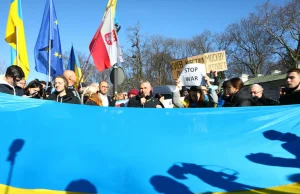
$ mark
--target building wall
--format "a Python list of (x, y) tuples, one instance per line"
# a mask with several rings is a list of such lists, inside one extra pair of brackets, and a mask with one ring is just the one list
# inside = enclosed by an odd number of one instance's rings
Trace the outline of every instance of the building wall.
[(278, 100), (280, 96), (280, 91), (281, 85), (284, 85), (286, 83), (285, 80), (278, 80), (276, 81), (269, 82), (263, 83), (259, 83), (264, 89), (264, 94), (265, 96), (274, 100)]

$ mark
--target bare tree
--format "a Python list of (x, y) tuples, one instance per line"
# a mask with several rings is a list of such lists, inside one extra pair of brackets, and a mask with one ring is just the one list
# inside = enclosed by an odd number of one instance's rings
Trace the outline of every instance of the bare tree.
[(172, 45), (169, 51), (170, 51), (171, 56), (173, 60), (184, 58), (191, 56), (192, 56), (192, 54), (190, 50), (190, 40), (184, 39), (173, 39), (171, 45), (172, 43)]
[(267, 66), (272, 59), (274, 51), (274, 42), (272, 38), (262, 27), (256, 23), (258, 23), (258, 19), (257, 15), (251, 13), (248, 18), (240, 20), (239, 22), (232, 24), (226, 29), (229, 34), (233, 44), (229, 48), (230, 52), (232, 52), (230, 61), (230, 65), (232, 73), (234, 74), (243, 72), (251, 75), (254, 77), (262, 73), (266, 72), (268, 68)]
[(168, 38), (161, 36), (157, 35), (149, 38), (149, 43), (147, 44), (147, 48), (145, 53), (147, 62), (146, 71), (148, 72), (146, 75), (147, 79), (151, 81), (153, 85), (153, 86), (160, 85), (166, 85), (172, 83), (172, 75), (170, 61), (172, 60), (171, 53), (170, 51), (174, 44), (174, 39)]
[(193, 56), (211, 52), (216, 51), (214, 42), (214, 38), (211, 32), (207, 30), (206, 30), (200, 34), (193, 37), (190, 42), (190, 52)]
[(147, 41), (147, 37), (142, 34), (141, 32), (141, 28), (139, 22), (136, 25), (127, 29), (128, 39), (129, 43), (133, 46), (125, 52), (124, 53), (124, 62), (121, 67), (123, 68), (126, 74), (127, 78), (121, 85), (124, 89), (128, 89), (135, 88), (139, 86), (139, 82), (145, 78), (145, 73), (146, 75), (145, 68), (146, 64), (145, 59), (145, 52)]
[(282, 58), (282, 62), (288, 67), (295, 67), (300, 59), (300, 0), (291, 0), (283, 6), (278, 6), (272, 4), (268, 1), (262, 5), (258, 6), (259, 23), (266, 32), (272, 36), (272, 38), (276, 40), (279, 44), (277, 48), (276, 53)]

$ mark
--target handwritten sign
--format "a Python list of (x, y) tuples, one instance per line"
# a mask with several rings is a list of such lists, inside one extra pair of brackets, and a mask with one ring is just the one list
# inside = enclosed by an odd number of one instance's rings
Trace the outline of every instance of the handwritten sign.
[(188, 64), (184, 66), (180, 75), (179, 79), (182, 86), (196, 86), (205, 85), (205, 81), (203, 76), (206, 74), (206, 68), (204, 64), (196, 63), (192, 63), (194, 64)]
[(206, 53), (201, 55), (190, 57), (174, 61), (171, 62), (172, 70), (172, 75), (174, 79), (178, 79), (182, 71), (183, 67), (187, 64), (193, 64), (195, 63), (204, 64), (206, 68), (206, 73), (208, 73), (211, 71), (222, 71), (227, 70), (227, 66), (226, 57), (225, 51), (220, 51), (218, 52)]

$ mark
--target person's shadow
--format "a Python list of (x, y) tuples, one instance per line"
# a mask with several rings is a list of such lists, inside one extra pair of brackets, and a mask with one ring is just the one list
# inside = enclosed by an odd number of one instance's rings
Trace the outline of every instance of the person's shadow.
[(150, 180), (151, 185), (152, 184), (154, 188), (158, 193), (169, 194), (193, 194), (193, 192), (191, 192), (187, 186), (172, 179), (168, 177), (164, 176), (156, 175), (157, 176), (153, 176)]
[(7, 159), (8, 162), (10, 162), (10, 168), (8, 176), (6, 186), (7, 184), (5, 194), (8, 194), (9, 192), (9, 186), (10, 188), (13, 172), (14, 166), (16, 159), (17, 153), (20, 152), (24, 145), (25, 141), (22, 139), (15, 139), (11, 144), (9, 148), (9, 153)]
[(72, 194), (76, 193), (85, 194), (97, 194), (97, 190), (95, 186), (90, 182), (88, 180), (80, 179), (81, 180), (76, 180), (69, 183), (66, 188), (66, 190), (65, 188), (66, 194)]
[(178, 179), (186, 179), (188, 178), (184, 175), (190, 174), (195, 176), (207, 184), (222, 189), (226, 191), (241, 191), (258, 189), (260, 188), (236, 182), (238, 173), (236, 172), (232, 174), (228, 174), (223, 172), (216, 172), (212, 170), (206, 169), (203, 165), (199, 165), (187, 163), (181, 163), (181, 165), (173, 165), (168, 171), (169, 174)]
[(263, 133), (264, 137), (268, 139), (273, 141), (275, 140), (283, 142), (282, 147), (284, 149), (295, 156), (295, 158), (284, 158), (272, 156), (271, 154), (265, 153), (259, 153), (247, 155), (246, 158), (251, 161), (255, 163), (272, 166), (284, 167), (299, 168), (300, 166), (300, 137), (296, 136), (295, 134), (289, 133), (283, 133), (273, 130), (268, 130)]

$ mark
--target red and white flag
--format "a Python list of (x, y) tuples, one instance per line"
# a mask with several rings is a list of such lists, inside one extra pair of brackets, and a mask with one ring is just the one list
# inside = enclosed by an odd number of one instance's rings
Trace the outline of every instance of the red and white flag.
[(112, 7), (110, 7), (107, 11), (103, 20), (101, 24), (93, 38), (90, 44), (89, 48), (94, 61), (95, 66), (97, 67), (98, 71), (102, 71), (111, 67), (115, 64), (119, 62), (123, 62), (122, 53), (118, 39), (115, 25), (114, 24), (114, 16), (112, 12)]

